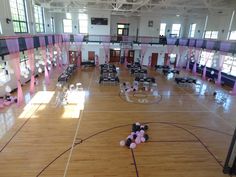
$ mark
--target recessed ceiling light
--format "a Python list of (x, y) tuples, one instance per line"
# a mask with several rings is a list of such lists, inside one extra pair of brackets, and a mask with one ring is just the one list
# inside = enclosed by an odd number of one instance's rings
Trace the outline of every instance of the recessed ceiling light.
[(175, 16), (179, 17), (181, 15), (178, 14)]

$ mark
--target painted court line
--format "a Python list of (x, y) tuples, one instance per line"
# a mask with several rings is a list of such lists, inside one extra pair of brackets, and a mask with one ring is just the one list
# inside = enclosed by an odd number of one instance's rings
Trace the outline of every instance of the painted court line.
[[(81, 110), (81, 113), (78, 119), (79, 119), (77, 125), (74, 137), (73, 142), (71, 146), (70, 152), (68, 158), (64, 172), (64, 173), (63, 177), (66, 177), (67, 175), (67, 174), (69, 167), (73, 151), (74, 147), (75, 147), (78, 134), (79, 128), (81, 124), (81, 121), (83, 117), (83, 112), (85, 111)], [(88, 90), (90, 90), (91, 85), (92, 81), (93, 76), (94, 78), (94, 73), (93, 73), (90, 79)], [(75, 109), (74, 111), (79, 111)]]

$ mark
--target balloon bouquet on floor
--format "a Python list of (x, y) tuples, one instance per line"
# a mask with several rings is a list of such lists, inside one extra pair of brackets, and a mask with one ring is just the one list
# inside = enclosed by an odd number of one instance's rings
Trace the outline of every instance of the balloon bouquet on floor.
[(138, 122), (137, 122), (132, 125), (132, 129), (130, 135), (125, 139), (127, 140), (121, 140), (120, 142), (120, 146), (124, 147), (125, 146), (131, 149), (135, 149), (139, 144), (144, 143), (149, 140), (149, 135), (148, 137), (147, 130), (149, 129), (148, 125), (143, 125)]

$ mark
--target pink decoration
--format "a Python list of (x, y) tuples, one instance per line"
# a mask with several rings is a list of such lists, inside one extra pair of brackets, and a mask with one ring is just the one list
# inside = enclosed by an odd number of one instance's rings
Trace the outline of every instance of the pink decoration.
[(33, 39), (31, 36), (30, 38), (26, 38), (25, 40), (26, 44), (28, 50), (27, 51), (29, 59), (29, 61), (31, 72), (30, 90), (31, 95), (33, 92), (34, 94), (35, 79), (35, 75), (34, 77), (35, 72), (35, 68), (34, 55), (34, 46)]
[(102, 41), (103, 47), (105, 54), (105, 63), (108, 63), (109, 62), (109, 58), (110, 44), (110, 36), (102, 36)]
[(10, 57), (13, 61), (14, 59), (14, 68), (17, 81), (17, 93), (18, 107), (23, 101), (23, 93), (21, 85), (21, 80), (20, 82), (21, 76), (20, 64), (20, 60), (19, 45), (17, 37), (16, 39), (6, 39), (6, 43), (8, 48), (8, 50), (10, 54)]
[(225, 57), (224, 55), (220, 55), (219, 66), (218, 72), (218, 76), (216, 84), (219, 86), (221, 85), (221, 72), (222, 70)]
[(197, 74), (197, 63), (199, 62), (200, 54), (201, 51), (200, 50), (196, 50), (195, 48), (195, 60), (192, 72), (195, 77)]
[(81, 56), (81, 52), (82, 46), (83, 42), (82, 44), (84, 36), (82, 35), (75, 35), (74, 38), (74, 40), (78, 48), (79, 58), (78, 56), (77, 66), (80, 67), (81, 65), (81, 59), (82, 61)]
[(181, 60), (183, 56), (184, 50), (185, 52), (185, 47), (183, 46), (179, 46), (179, 53), (177, 61), (177, 63), (176, 67), (178, 68), (182, 68), (182, 61)]
[(144, 137), (141, 137), (141, 142), (144, 143), (146, 141)]
[(139, 136), (135, 139), (135, 143), (138, 144), (142, 143), (141, 142), (141, 140)]
[(130, 146), (131, 149), (135, 149), (136, 148), (136, 144), (135, 143), (131, 143)]
[(151, 67), (151, 56), (149, 56), (148, 61), (148, 67)]
[(95, 60), (96, 66), (99, 66), (99, 60), (98, 55), (95, 55)]
[(231, 92), (229, 92), (233, 95), (236, 95), (236, 82), (235, 80), (234, 86)]
[(49, 84), (50, 83), (49, 76), (47, 68), (47, 56), (45, 44), (45, 38), (43, 37), (39, 37), (40, 41), (41, 50), (43, 59), (44, 59), (45, 67), (44, 69), (45, 77), (46, 84)]
[(126, 67), (128, 62), (127, 60), (129, 52), (129, 49), (126, 48), (125, 51), (125, 60), (124, 63)]

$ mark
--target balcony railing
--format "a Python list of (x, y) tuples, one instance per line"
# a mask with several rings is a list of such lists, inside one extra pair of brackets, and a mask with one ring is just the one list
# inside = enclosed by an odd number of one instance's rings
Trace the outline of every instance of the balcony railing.
[[(174, 38), (158, 37), (136, 36), (119, 36), (99, 35), (86, 35), (82, 37), (82, 42), (86, 42), (87, 43), (91, 42), (102, 43), (114, 43), (127, 42), (131, 42), (134, 44), (146, 44), (155, 45), (159, 44), (162, 45), (171, 45), (193, 47), (212, 50), (225, 52), (230, 53), (236, 53), (236, 41), (225, 41), (206, 39), (181, 38)], [(5, 40), (11, 38), (18, 38), (19, 43), (20, 47), (20, 51), (22, 51), (27, 50), (25, 40), (25, 38), (32, 37), (33, 37), (34, 41), (34, 47), (36, 48), (40, 47), (39, 37), (44, 36), (45, 38), (46, 45), (48, 45), (48, 36), (52, 36), (53, 42), (53, 44), (63, 42), (78, 42), (76, 37), (75, 36), (77, 35), (73, 35), (59, 34), (61, 35), (37, 35), (31, 36), (33, 35), (19, 36), (4, 36), (0, 37), (0, 56), (3, 56), (9, 54)]]

